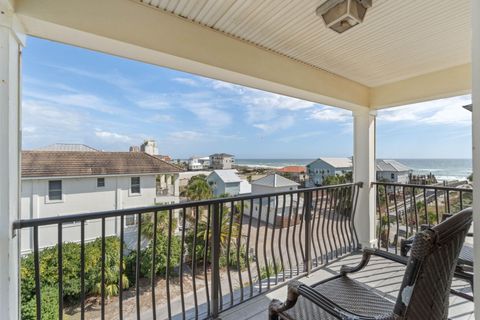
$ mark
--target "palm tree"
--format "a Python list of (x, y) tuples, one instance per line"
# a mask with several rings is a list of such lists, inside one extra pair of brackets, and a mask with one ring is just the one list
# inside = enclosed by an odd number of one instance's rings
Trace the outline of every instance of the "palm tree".
[(200, 175), (191, 178), (188, 184), (186, 190), (182, 191), (182, 196), (188, 198), (188, 200), (193, 201), (209, 199), (213, 197), (212, 191), (206, 179), (206, 175)]

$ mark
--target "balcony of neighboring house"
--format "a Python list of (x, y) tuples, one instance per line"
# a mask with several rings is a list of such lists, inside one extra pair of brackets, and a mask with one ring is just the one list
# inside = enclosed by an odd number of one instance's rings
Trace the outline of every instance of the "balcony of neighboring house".
[[(338, 274), (342, 264), (353, 265), (360, 261), (359, 249), (376, 248), (386, 256), (395, 255), (398, 262), (388, 262), (381, 257), (373, 257), (366, 267), (349, 275), (393, 306), (398, 295), (405, 300), (399, 291), (407, 262), (411, 261), (415, 235), (432, 235), (433, 226), (450, 219), (467, 207), (473, 207), (475, 224), (480, 225), (480, 190), (422, 185), (403, 185), (376, 182), (375, 171), (377, 110), (471, 93), (473, 102), (472, 125), (473, 171), (480, 172), (480, 81), (480, 1), (332, 1), (348, 8), (363, 6), (364, 17), (353, 11), (343, 20), (328, 21), (331, 6), (318, 7), (324, 2), (298, 1), (201, 1), (91, 0), (77, 1), (55, 0), (0, 0), (0, 304), (1, 316), (10, 319), (103, 318), (118, 319), (265, 318), (272, 298), (285, 299), (288, 281), (299, 280), (310, 284)], [(156, 206), (21, 219), (20, 208), (21, 118), (30, 116), (21, 112), (21, 61), (26, 34), (196, 74), (220, 80), (349, 110), (353, 116), (353, 183), (264, 194), (179, 203), (169, 199), (179, 197), (177, 179), (164, 175), (157, 178)], [(473, 279), (475, 262), (480, 266), (480, 246), (470, 241), (474, 232), (469, 232), (454, 269), (448, 304), (442, 304), (451, 319), (474, 319), (474, 308), (480, 314), (480, 304), (473, 304), (473, 292), (480, 292), (480, 282)], [(135, 225), (132, 246), (125, 247), (126, 228)], [(22, 240), (32, 247), (31, 254), (21, 256)], [(270, 223), (272, 214), (281, 216), (282, 224)], [(53, 246), (43, 246), (46, 237), (56, 240)], [(274, 205), (260, 206), (254, 216), (255, 201)], [(473, 185), (480, 186), (480, 175), (474, 174)], [(310, 136), (312, 148), (317, 148), (315, 136)], [(327, 112), (322, 118), (331, 119), (336, 116)], [(429, 143), (420, 138), (414, 143)]]

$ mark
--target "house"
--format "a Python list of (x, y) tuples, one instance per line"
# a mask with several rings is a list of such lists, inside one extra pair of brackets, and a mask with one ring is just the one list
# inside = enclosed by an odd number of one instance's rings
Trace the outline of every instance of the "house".
[[(57, 151), (22, 151), (21, 215), (23, 219), (39, 218), (82, 213), (106, 211), (148, 206), (159, 204), (179, 203), (178, 176), (181, 169), (143, 152)], [(101, 233), (101, 220), (88, 223), (85, 236), (87, 240), (97, 238)], [(107, 219), (105, 229), (107, 235), (118, 235), (120, 231), (118, 216), (116, 219)], [(54, 231), (42, 233), (39, 246), (44, 247), (56, 244), (56, 235)], [(65, 241), (78, 241), (79, 223), (67, 223), (73, 228), (64, 234)], [(21, 248), (23, 252), (31, 251), (32, 246), (31, 233), (22, 234)], [(126, 216), (124, 221), (126, 236), (128, 232), (136, 230), (136, 216)]]
[(305, 166), (287, 166), (276, 170), (277, 173), (285, 177), (297, 182), (301, 184), (303, 184), (307, 178), (307, 170)]
[(229, 154), (223, 153), (217, 153), (209, 156), (210, 160), (210, 166), (212, 169), (217, 170), (232, 169), (232, 167), (235, 163), (235, 161), (234, 156)]
[(327, 158), (323, 157), (315, 160), (307, 165), (308, 181), (306, 185), (310, 187), (322, 185), (325, 177), (331, 176), (340, 175), (344, 174), (348, 172), (352, 172), (353, 167), (352, 158)]
[(158, 155), (158, 149), (157, 144), (155, 140), (145, 140), (143, 144), (140, 147), (140, 151), (144, 152), (151, 155)]
[(384, 160), (376, 159), (376, 177), (377, 181), (408, 184), (410, 181), (410, 175), (412, 170), (401, 163), (395, 160)]
[(210, 158), (208, 157), (200, 157), (192, 156), (188, 161), (188, 169), (193, 171), (197, 170), (201, 170), (208, 169), (210, 166)]
[(241, 179), (237, 174), (237, 170), (230, 169), (228, 170), (215, 170), (208, 175), (207, 180), (212, 189), (213, 195), (216, 196), (227, 194), (231, 196), (235, 196), (244, 193), (249, 193), (249, 188), (244, 184), (249, 182)]
[[(301, 200), (297, 198), (296, 194), (293, 195), (267, 197), (262, 198), (260, 204), (260, 199), (255, 199), (252, 214), (256, 219), (260, 218), (260, 220), (276, 226), (287, 226), (288, 224), (289, 213), (292, 206), (295, 207), (298, 201), (301, 209)], [(298, 183), (275, 173), (276, 174), (271, 174), (252, 182), (252, 194), (254, 195), (276, 193), (297, 190), (300, 183)]]

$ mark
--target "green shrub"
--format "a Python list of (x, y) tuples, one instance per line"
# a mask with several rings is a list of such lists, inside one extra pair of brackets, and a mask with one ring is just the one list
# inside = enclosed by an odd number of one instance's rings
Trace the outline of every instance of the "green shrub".
[[(229, 261), (227, 261), (227, 255), (225, 254), (220, 256), (220, 258), (219, 263), (220, 267), (225, 267), (227, 266), (227, 262), (229, 262), (229, 266), (231, 269), (238, 270), (238, 269), (243, 270), (247, 267), (246, 255), (247, 251), (246, 247), (243, 243), (240, 247), (239, 258), (240, 265), (238, 265), (237, 256), (237, 246), (236, 244), (231, 246), (229, 254)], [(250, 256), (249, 259), (251, 261), (253, 260)]]
[[(41, 290), (41, 319), (50, 320), (54, 319), (58, 319), (58, 287), (43, 287)], [(34, 294), (31, 298), (21, 305), (21, 320), (32, 320), (36, 319), (36, 297)]]

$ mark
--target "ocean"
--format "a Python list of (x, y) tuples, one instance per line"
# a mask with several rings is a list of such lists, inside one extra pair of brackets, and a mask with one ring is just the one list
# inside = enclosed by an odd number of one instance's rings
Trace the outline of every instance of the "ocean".
[[(459, 180), (465, 180), (472, 172), (472, 159), (394, 159), (412, 169), (414, 174), (427, 174), (431, 173), (435, 175), (437, 179), (442, 181)], [(236, 159), (236, 164), (239, 165), (254, 167), (260, 167), (279, 168), (292, 165), (306, 165), (315, 159)]]

